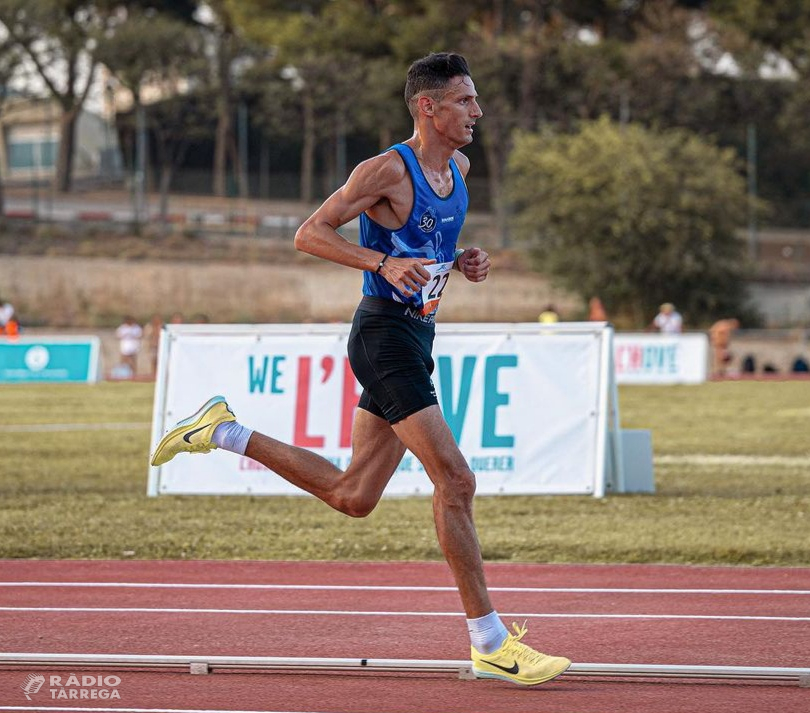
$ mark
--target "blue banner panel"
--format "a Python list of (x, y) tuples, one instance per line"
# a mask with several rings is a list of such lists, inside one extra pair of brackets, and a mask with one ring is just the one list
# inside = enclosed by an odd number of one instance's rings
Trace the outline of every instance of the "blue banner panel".
[(0, 338), (0, 383), (61, 382), (94, 382), (98, 379), (100, 343), (98, 337), (52, 337), (37, 339), (28, 337), (10, 338)]

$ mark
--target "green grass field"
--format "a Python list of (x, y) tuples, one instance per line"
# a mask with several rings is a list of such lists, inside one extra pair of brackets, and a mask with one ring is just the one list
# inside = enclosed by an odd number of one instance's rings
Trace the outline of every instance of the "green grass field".
[[(384, 500), (370, 518), (352, 521), (311, 498), (176, 496), (146, 497), (146, 485), (153, 384), (105, 383), (97, 385), (3, 386), (0, 395), (0, 557), (20, 558), (129, 558), (330, 559), (441, 559), (435, 539), (430, 501), (424, 498)], [(652, 429), (657, 489), (655, 495), (612, 495), (600, 500), (584, 496), (478, 497), (476, 504), (477, 527), (486, 559), (537, 562), (643, 562), (779, 565), (810, 565), (810, 445), (806, 425), (810, 419), (810, 382), (725, 382), (676, 387), (624, 387), (619, 391), (622, 427)], [(77, 424), (142, 424), (121, 430), (36, 431), (22, 426)]]

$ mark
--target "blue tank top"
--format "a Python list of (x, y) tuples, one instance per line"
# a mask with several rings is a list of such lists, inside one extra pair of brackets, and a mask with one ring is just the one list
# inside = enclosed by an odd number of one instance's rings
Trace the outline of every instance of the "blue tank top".
[[(413, 207), (405, 225), (393, 231), (380, 225), (363, 213), (360, 217), (360, 245), (396, 257), (424, 257), (442, 263), (453, 262), (458, 238), (466, 216), (468, 205), (468, 194), (464, 180), (454, 160), (449, 162), (453, 177), (453, 188), (450, 194), (443, 198), (437, 195), (425, 177), (412, 149), (405, 144), (397, 144), (388, 149), (397, 151), (403, 160), (410, 176), (414, 194)], [(422, 296), (418, 294), (406, 297), (382, 277), (366, 270), (363, 281), (363, 294), (409, 304), (421, 310), (423, 306)]]

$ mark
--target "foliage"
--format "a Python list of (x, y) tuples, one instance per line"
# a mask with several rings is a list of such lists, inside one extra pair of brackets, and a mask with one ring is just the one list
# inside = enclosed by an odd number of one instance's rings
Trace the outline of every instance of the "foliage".
[[(209, 95), (204, 102), (198, 97), (205, 93), (208, 64), (205, 58), (204, 36), (199, 29), (172, 15), (137, 10), (119, 14), (117, 22), (97, 41), (96, 56), (132, 94), (137, 112), (143, 111), (153, 140), (160, 174), (161, 215), (166, 216), (169, 187), (173, 171), (183, 158), (191, 142), (205, 137), (213, 119)], [(164, 96), (161, 100), (145, 106), (141, 95), (147, 83), (153, 88), (159, 87)], [(125, 116), (118, 124), (132, 145), (137, 128), (132, 125), (136, 116)]]
[(683, 310), (687, 323), (696, 326), (723, 314), (740, 314), (743, 304), (744, 249), (735, 232), (746, 216), (746, 191), (733, 154), (679, 128), (659, 132), (634, 124), (621, 126), (605, 118), (583, 123), (576, 134), (520, 133), (510, 160), (509, 195), (514, 204), (516, 233), (534, 249), (542, 267), (584, 298), (599, 294), (611, 314), (623, 315), (636, 328), (645, 326), (659, 303), (672, 300)]
[(56, 184), (58, 190), (65, 191), (71, 189), (75, 125), (92, 85), (97, 64), (94, 53), (96, 39), (102, 34), (109, 21), (106, 4), (83, 0), (0, 0), (0, 22), (5, 28), (12, 43), (24, 52), (49, 93), (59, 104), (62, 110)]
[(98, 39), (95, 55), (132, 93), (136, 102), (141, 102), (140, 94), (143, 83), (150, 82), (165, 88), (182, 84), (194, 84), (206, 67), (203, 55), (204, 48), (201, 33), (187, 24), (168, 15), (148, 12), (128, 12)]
[[(402, 100), (395, 97), (404, 83), (404, 69), (392, 60), (388, 38), (395, 37), (396, 13), (385, 13), (386, 3), (359, 3), (348, 0), (308, 3), (305, 13), (297, 3), (254, 0), (226, 3), (240, 29), (254, 41), (272, 45), (272, 55), (253, 77), (252, 86), (257, 88), (256, 77), (264, 73), (268, 81), (256, 93), (262, 106), (272, 114), (264, 123), (273, 125), (283, 136), (292, 128), (301, 138), (301, 193), (303, 200), (310, 201), (315, 193), (312, 180), (317, 146), (329, 147), (325, 155), (336, 185), (344, 182), (349, 166), (339, 165), (348, 135), (364, 131), (377, 133), (380, 145), (390, 143), (393, 131), (400, 128), (405, 115)], [(357, 91), (362, 88), (364, 101), (361, 108), (357, 108)], [(290, 114), (298, 118), (294, 125), (286, 122)], [(399, 112), (391, 112), (395, 102), (399, 104)]]
[(810, 71), (810, 0), (714, 0), (709, 5), (708, 10), (715, 17), (728, 24), (739, 28), (752, 39), (767, 48), (778, 51), (792, 60), (796, 68), (805, 72)]
[[(760, 147), (759, 188), (766, 197), (793, 203), (793, 211), (774, 211), (774, 223), (791, 224), (809, 221), (804, 194), (810, 174), (810, 153), (790, 154), (794, 136), (806, 143), (800, 107), (810, 68), (810, 0), (644, 0), (574, 0), (564, 3), (533, 0), (304, 0), (179, 0), (0, 0), (0, 17), (15, 43), (29, 54), (70, 121), (82, 106), (87, 87), (84, 80), (97, 61), (96, 45), (120, 18), (140, 14), (206, 28), (209, 43), (198, 57), (207, 60), (209, 85), (216, 87), (215, 186), (223, 194), (228, 171), (241, 175), (234, 134), (234, 106), (251, 95), (250, 122), (301, 148), (304, 197), (314, 198), (313, 177), (317, 164), (339, 182), (361, 151), (344, 167), (338, 166), (351, 137), (364, 153), (373, 139), (383, 148), (411, 128), (400, 94), (408, 63), (430, 51), (453, 50), (468, 55), (485, 114), (473, 152), (483, 151), (484, 161), (473, 162), (474, 175), (488, 175), (490, 203), (507, 229), (502, 186), (515, 128), (569, 130), (578, 121), (604, 115), (654, 126), (678, 126), (708, 136), (744, 155), (748, 125), (757, 126)], [(799, 76), (799, 82), (764, 80), (756, 70), (776, 52), (789, 59)], [(110, 58), (121, 75), (124, 56), (141, 65), (155, 50), (147, 44), (142, 55), (123, 52)], [(722, 74), (712, 63), (732, 56), (739, 72)], [(60, 183), (67, 189), (70, 163), (60, 156)], [(177, 54), (184, 56), (184, 42), (177, 42)], [(168, 65), (186, 65), (166, 56)], [(67, 156), (70, 142), (60, 143)], [(125, 71), (139, 76), (137, 66)]]

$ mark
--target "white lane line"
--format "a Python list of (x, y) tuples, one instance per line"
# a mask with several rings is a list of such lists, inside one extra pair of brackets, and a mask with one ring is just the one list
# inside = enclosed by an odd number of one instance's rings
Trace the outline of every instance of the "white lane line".
[(810, 458), (806, 456), (768, 456), (723, 454), (719, 455), (713, 454), (687, 454), (683, 455), (661, 455), (655, 456), (654, 461), (656, 465), (684, 465), (707, 466), (767, 466), (804, 467), (810, 466)]
[(151, 424), (147, 422), (129, 422), (131, 423), (59, 424), (39, 424), (17, 425), (0, 425), (0, 433), (24, 433), (57, 432), (91, 431), (102, 430), (138, 430), (151, 428)]
[[(255, 609), (168, 608), (130, 607), (0, 607), (0, 612), (61, 613), (125, 613), (245, 615), (332, 616), (428, 617), (461, 617), (464, 613), (457, 612), (405, 611), (371, 611), (325, 610)], [(551, 613), (522, 612), (516, 613), (502, 612), (501, 617), (559, 619), (661, 619), (686, 620), (773, 621), (810, 622), (810, 617), (769, 616), (749, 615), (675, 615), (665, 614), (607, 614), (585, 613)]]
[[(165, 708), (123, 708), (101, 707), (79, 707), (43, 706), (33, 705), (31, 706), (0, 706), (0, 711), (58, 711), (80, 713), (308, 713), (307, 711), (286, 712), (280, 711), (256, 710), (216, 709), (187, 709)], [(312, 710), (310, 713), (317, 713)]]
[[(244, 584), (212, 583), (84, 582), (0, 581), (0, 587), (43, 588), (51, 587), (80, 588), (181, 589), (263, 590), (322, 591), (351, 591), (458, 592), (457, 587), (445, 586), (343, 585), (299, 584)], [(575, 587), (488, 587), (489, 591), (505, 593), (557, 593), (632, 594), (687, 594), (710, 595), (810, 595), (810, 590), (800, 589), (722, 589), (700, 588), (635, 588)]]

